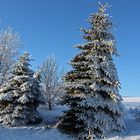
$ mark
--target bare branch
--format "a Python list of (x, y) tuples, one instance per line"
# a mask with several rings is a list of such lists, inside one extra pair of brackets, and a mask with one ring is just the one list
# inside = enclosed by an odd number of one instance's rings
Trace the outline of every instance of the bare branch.
[(16, 56), (17, 56), (19, 48), (21, 47), (21, 42), (20, 44), (19, 36), (18, 34), (13, 32), (11, 28), (7, 28), (6, 30), (1, 32), (0, 35), (0, 87), (6, 82), (8, 78), (13, 64), (14, 64)]
[(48, 103), (50, 110), (56, 99), (59, 98), (62, 88), (61, 84), (62, 82), (61, 78), (63, 74), (63, 71), (59, 71), (59, 66), (57, 64), (56, 60), (54, 56), (49, 56), (42, 64), (39, 69), (39, 70), (41, 77), (41, 82), (43, 85), (43, 87), (47, 103), (47, 105)]

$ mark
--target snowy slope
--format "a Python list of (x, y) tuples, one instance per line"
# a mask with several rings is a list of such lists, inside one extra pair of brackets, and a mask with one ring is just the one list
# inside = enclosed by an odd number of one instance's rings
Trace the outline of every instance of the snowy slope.
[[(52, 111), (48, 111), (47, 109), (43, 108), (42, 108), (40, 112), (48, 125), (49, 122), (50, 126), (48, 129), (46, 125), (36, 127), (32, 127), (10, 128), (6, 128), (0, 127), (0, 140), (75, 140), (75, 139), (65, 134), (63, 134), (56, 129), (58, 128), (52, 127), (51, 126), (57, 122), (58, 116), (60, 116), (61, 115), (63, 111), (67, 110), (67, 108), (66, 107), (58, 106), (56, 107), (54, 107)], [(140, 97), (124, 97), (124, 103), (127, 109), (127, 113), (125, 117), (125, 121), (127, 129), (127, 132), (124, 134), (120, 136), (116, 136), (108, 139), (106, 140), (140, 140), (140, 122), (136, 122), (133, 117), (129, 110), (130, 107), (140, 106)]]

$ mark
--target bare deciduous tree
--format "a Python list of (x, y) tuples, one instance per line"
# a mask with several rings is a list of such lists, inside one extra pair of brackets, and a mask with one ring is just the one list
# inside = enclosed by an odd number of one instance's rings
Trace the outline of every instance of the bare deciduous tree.
[(18, 51), (21, 46), (20, 39), (19, 40), (19, 36), (16, 32), (15, 34), (11, 28), (7, 28), (6, 30), (0, 32), (0, 87), (6, 82), (9, 76), (10, 72), (11, 69), (13, 64), (15, 61), (15, 59), (18, 53)]
[(58, 67), (57, 62), (54, 56), (49, 56), (42, 64), (39, 69), (39, 70), (41, 77), (41, 82), (43, 86), (45, 98), (46, 98), (46, 102), (50, 111), (52, 109), (52, 105), (55, 104), (56, 100), (58, 100), (58, 98), (59, 98), (61, 94), (60, 94), (62, 91), (62, 82), (61, 78), (63, 74), (63, 71), (59, 71), (59, 65)]

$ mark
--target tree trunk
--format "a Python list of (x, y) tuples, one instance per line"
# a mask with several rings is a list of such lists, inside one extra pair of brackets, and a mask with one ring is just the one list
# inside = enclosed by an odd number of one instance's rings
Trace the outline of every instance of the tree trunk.
[(52, 110), (52, 107), (51, 102), (48, 102), (49, 111), (50, 110)]

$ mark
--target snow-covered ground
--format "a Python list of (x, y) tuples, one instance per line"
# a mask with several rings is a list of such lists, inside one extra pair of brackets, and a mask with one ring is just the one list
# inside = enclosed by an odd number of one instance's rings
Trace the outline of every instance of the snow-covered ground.
[[(52, 111), (48, 111), (47, 109), (43, 108), (42, 108), (40, 112), (42, 116), (45, 120), (46, 124), (50, 124), (50, 126), (46, 125), (37, 126), (31, 127), (10, 128), (6, 128), (0, 127), (0, 140), (75, 140), (72, 137), (65, 134), (63, 134), (56, 128), (55, 127), (55, 123), (57, 122), (58, 116), (60, 116), (61, 115), (63, 111), (67, 110), (67, 108), (65, 107), (59, 106), (55, 106)], [(121, 135), (122, 136), (117, 136), (107, 139), (108, 140), (140, 140), (140, 122), (136, 122), (133, 116), (130, 112), (129, 108), (131, 107), (132, 108), (136, 106), (140, 106), (140, 97), (124, 97), (124, 104), (126, 107), (127, 112), (125, 116), (125, 124), (126, 122), (127, 131), (126, 133)]]
[(49, 125), (45, 125), (45, 124), (38, 126), (29, 127), (11, 128), (6, 128), (0, 127), (0, 140), (75, 140), (70, 137), (70, 136), (60, 133), (56, 127), (55, 129), (55, 125), (54, 125), (58, 118), (63, 112), (64, 111), (68, 109), (66, 108), (67, 107), (57, 106), (52, 109), (54, 110), (49, 111), (45, 108), (42, 108), (42, 106), (40, 111), (39, 111), (41, 115), (44, 119), (46, 124), (51, 124)]
[(14, 128), (10, 129), (6, 128), (1, 128), (0, 131), (0, 140), (72, 140), (74, 139), (70, 138), (66, 135), (60, 133), (56, 128), (50, 129), (45, 129), (37, 127), (38, 128), (30, 128), (32, 127), (28, 128), (25, 127), (21, 128)]
[(130, 108), (135, 108), (136, 106), (140, 106), (140, 97), (123, 97), (123, 102), (126, 108), (125, 122), (127, 130), (127, 132), (121, 136), (117, 136), (112, 138), (107, 139), (109, 140), (140, 140), (140, 122), (137, 122), (133, 116), (130, 111)]

